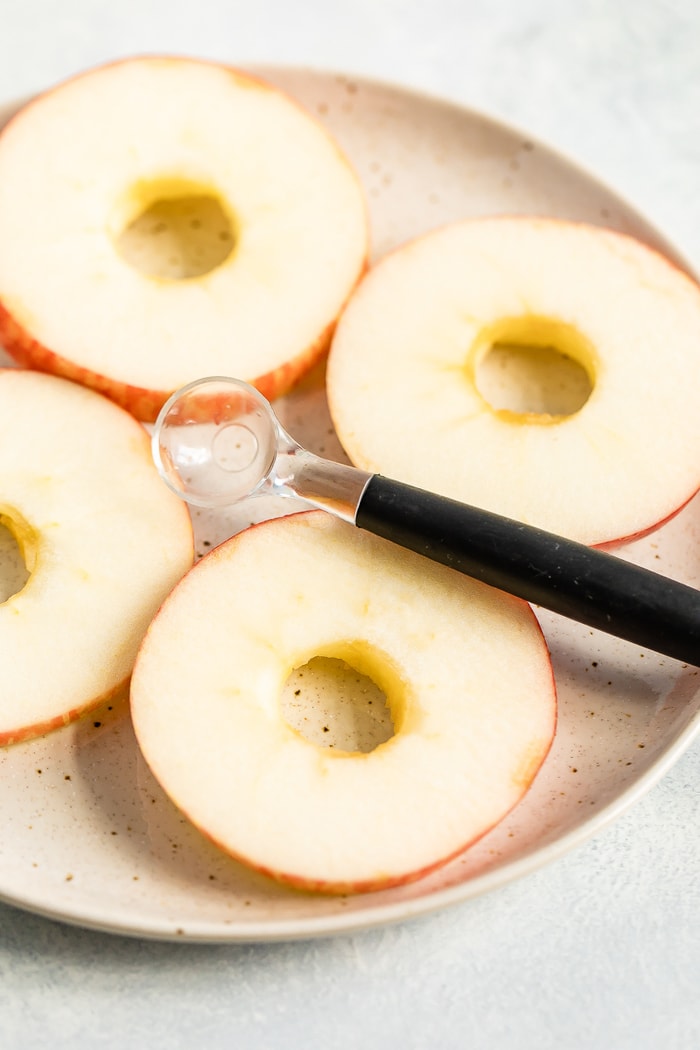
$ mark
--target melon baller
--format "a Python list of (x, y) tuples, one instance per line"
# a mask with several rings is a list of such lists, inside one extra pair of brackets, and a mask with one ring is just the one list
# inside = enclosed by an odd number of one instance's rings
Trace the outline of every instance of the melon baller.
[(276, 495), (294, 500), (301, 507), (318, 507), (359, 527), (550, 611), (689, 664), (700, 666), (700, 591), (607, 553), (475, 507), (315, 455), (298, 444), (283, 428), (267, 400), (246, 382), (219, 376), (200, 379), (179, 389), (164, 404), (153, 428), (152, 447), (156, 466), (169, 488), (189, 504), (201, 508), (221, 508), (264, 495)]

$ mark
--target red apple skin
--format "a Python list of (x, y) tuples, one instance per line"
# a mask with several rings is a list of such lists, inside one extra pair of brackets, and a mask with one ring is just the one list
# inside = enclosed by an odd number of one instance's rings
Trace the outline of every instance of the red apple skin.
[(671, 511), (662, 519), (654, 523), (645, 529), (630, 535), (612, 540), (605, 543), (591, 545), (595, 548), (605, 551), (614, 551), (627, 544), (643, 539), (659, 530), (668, 523), (675, 519), (700, 493), (700, 487), (688, 496), (688, 498), (679, 506)]
[(86, 703), (75, 707), (52, 719), (30, 725), (23, 725), (15, 730), (10, 730), (0, 734), (0, 747), (5, 747), (40, 737), (74, 722), (82, 716), (106, 703), (115, 700), (124, 694), (128, 686), (129, 678), (126, 679), (111, 689)]
[[(0, 344), (17, 364), (25, 368), (56, 375), (92, 388), (112, 400), (138, 419), (146, 423), (154, 422), (163, 404), (174, 391), (155, 390), (133, 385), (96, 373), (73, 362), (48, 348), (35, 339), (27, 329), (17, 322), (4, 303), (0, 299)], [(309, 371), (327, 354), (336, 322), (332, 321), (312, 345), (294, 358), (285, 362), (275, 369), (258, 377), (252, 378), (237, 376), (231, 378), (245, 379), (270, 401), (282, 396), (294, 388)], [(201, 376), (193, 375), (184, 379), (182, 385)]]
[[(11, 308), (0, 299), (0, 345), (20, 366), (68, 378), (99, 391), (143, 422), (154, 423), (162, 405), (175, 390), (157, 390), (136, 386), (82, 367), (41, 343), (13, 316)], [(274, 370), (256, 377), (232, 376), (248, 382), (270, 401), (287, 394), (328, 352), (337, 321), (351, 295), (369, 267), (370, 246), (369, 215), (365, 207), (365, 253), (355, 280), (338, 312), (312, 344)], [(277, 92), (328, 135), (321, 122), (289, 95), (257, 76), (213, 60), (188, 58), (187, 61), (226, 70), (237, 83), (257, 89)], [(77, 81), (98, 69), (128, 64), (132, 59), (124, 57), (64, 79), (63, 84)], [(51, 88), (25, 103), (10, 119), (5, 127), (22, 118), (23, 113), (56, 88)], [(332, 136), (327, 136), (339, 159), (357, 178), (349, 159)], [(178, 55), (146, 56), (165, 64), (176, 64), (183, 59)], [(183, 378), (181, 385), (202, 377), (198, 373)]]

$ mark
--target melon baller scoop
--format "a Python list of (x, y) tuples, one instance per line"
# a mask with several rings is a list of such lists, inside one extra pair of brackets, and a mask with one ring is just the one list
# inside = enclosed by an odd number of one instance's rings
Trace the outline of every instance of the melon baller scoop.
[(223, 508), (267, 494), (293, 499), (302, 507), (320, 508), (359, 527), (534, 604), (607, 633), (690, 664), (700, 666), (700, 591), (601, 551), (493, 513), (374, 474), (322, 458), (303, 448), (284, 430), (267, 400), (248, 384), (228, 377), (207, 377), (180, 388), (165, 403), (154, 425), (152, 448), (156, 466), (169, 488), (189, 504), (201, 508)]

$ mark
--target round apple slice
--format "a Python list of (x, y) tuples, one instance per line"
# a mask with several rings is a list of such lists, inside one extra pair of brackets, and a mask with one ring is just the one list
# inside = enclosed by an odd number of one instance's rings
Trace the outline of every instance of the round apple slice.
[(278, 90), (229, 67), (185, 58), (139, 57), (98, 68), (62, 84), (33, 101), (11, 120), (0, 136), (0, 343), (21, 363), (94, 386), (143, 419), (152, 420), (169, 392), (202, 374), (225, 374), (250, 381), (270, 399), (288, 390), (326, 350), (334, 322), (366, 264), (368, 234), (365, 201), (359, 181), (338, 146), (314, 120)]
[(657, 253), (627, 236), (592, 226), (528, 217), (468, 220), (433, 232), (387, 255), (360, 284), (335, 332), (326, 381), (332, 418), (345, 451), (356, 465), (596, 546), (646, 533), (682, 507), (700, 487), (700, 289), (690, 278)]
[[(235, 858), (290, 885), (317, 891), (359, 893), (413, 880), (450, 859), (496, 824), (525, 793), (548, 751), (555, 729), (556, 701), (549, 655), (531, 609), (521, 602), (319, 512), (311, 511), (254, 526), (209, 553), (178, 585), (152, 623), (138, 657), (131, 686), (132, 715), (138, 742), (153, 773), (171, 798), (200, 830)], [(304, 719), (288, 720), (282, 700), (286, 681), (319, 658), (339, 660), (370, 679), (386, 697), (394, 729), (373, 749), (353, 750), (325, 747), (301, 728)]]
[(5, 541), (14, 536), (14, 559), (10, 543), (4, 542), (5, 556), (0, 595), (0, 744), (12, 743), (57, 728), (121, 689), (128, 679), (140, 641), (160, 602), (193, 562), (192, 525), (183, 504), (161, 484), (152, 462), (148, 434), (131, 416), (100, 395), (65, 380), (35, 372), (0, 369), (0, 523)]

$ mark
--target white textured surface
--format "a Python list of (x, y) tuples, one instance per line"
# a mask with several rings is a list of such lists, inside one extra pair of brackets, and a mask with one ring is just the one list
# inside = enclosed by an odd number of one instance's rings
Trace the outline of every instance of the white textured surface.
[[(257, 947), (195, 947), (124, 940), (61, 926), (6, 907), (0, 908), (0, 1044), (3, 1048), (66, 1047), (337, 1047), (404, 1048), (481, 1046), (495, 1049), (690, 1050), (700, 1044), (697, 976), (700, 971), (700, 841), (700, 748), (697, 743), (652, 792), (611, 828), (548, 868), (481, 899), (417, 922), (328, 941)], [(246, 63), (283, 62), (362, 73), (427, 89), (513, 122), (579, 160), (641, 208), (697, 267), (700, 263), (700, 9), (694, 0), (580, 0), (503, 0), (435, 0), (430, 4), (397, 0), (340, 2), (203, 0), (179, 7), (161, 0), (112, 4), (73, 0), (0, 0), (0, 100), (23, 96), (94, 62), (135, 52), (174, 50)]]

